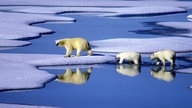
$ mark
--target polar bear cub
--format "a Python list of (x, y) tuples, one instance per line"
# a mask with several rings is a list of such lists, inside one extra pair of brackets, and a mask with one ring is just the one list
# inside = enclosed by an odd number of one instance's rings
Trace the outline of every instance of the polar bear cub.
[(139, 53), (133, 52), (123, 52), (118, 54), (117, 53), (116, 58), (120, 58), (120, 59), (119, 63), (122, 64), (124, 60), (129, 60), (130, 62), (134, 62), (134, 64), (140, 64), (141, 62), (141, 55)]
[(58, 46), (65, 47), (66, 49), (66, 57), (70, 57), (72, 53), (73, 50), (77, 50), (76, 56), (80, 56), (82, 50), (83, 50), (87, 51), (89, 55), (92, 55), (92, 52), (89, 42), (83, 38), (63, 38), (65, 39), (56, 40), (56, 45)]
[(170, 50), (163, 50), (165, 51), (160, 51), (156, 52), (151, 55), (151, 60), (157, 59), (157, 61), (156, 65), (158, 65), (160, 64), (161, 61), (165, 67), (166, 61), (166, 60), (170, 62), (172, 67), (173, 66), (175, 65), (175, 60), (176, 56), (175, 52), (174, 52)]

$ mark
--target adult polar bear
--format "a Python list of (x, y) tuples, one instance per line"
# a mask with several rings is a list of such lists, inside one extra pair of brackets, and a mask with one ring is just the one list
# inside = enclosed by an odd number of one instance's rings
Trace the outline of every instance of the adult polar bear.
[(73, 50), (77, 50), (76, 56), (80, 56), (82, 50), (83, 50), (87, 51), (89, 55), (92, 55), (92, 52), (89, 42), (83, 38), (63, 38), (65, 39), (56, 40), (56, 45), (58, 46), (65, 47), (66, 49), (66, 57), (70, 57), (72, 53)]
[(172, 67), (173, 66), (175, 65), (175, 60), (176, 56), (175, 52), (174, 52), (170, 50), (162, 50), (164, 51), (159, 51), (152, 54), (151, 56), (151, 60), (157, 59), (157, 63), (155, 64), (159, 65), (160, 63), (161, 61), (165, 67), (166, 60), (170, 62)]

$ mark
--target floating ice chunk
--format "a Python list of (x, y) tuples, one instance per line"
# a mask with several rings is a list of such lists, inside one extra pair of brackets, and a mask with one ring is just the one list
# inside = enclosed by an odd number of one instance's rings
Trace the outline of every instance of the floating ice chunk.
[(39, 27), (34, 27), (29, 25), (31, 24), (40, 22), (53, 21), (74, 21), (74, 19), (72, 18), (61, 17), (57, 16), (43, 14), (41, 15), (37, 14), (33, 14), (15, 13), (6, 13), (0, 12), (0, 19), (1, 23), (0, 28), (0, 38), (9, 39), (15, 39), (28, 38), (32, 38), (37, 37), (41, 34), (39, 33), (49, 33), (54, 31), (47, 29)]
[(4, 39), (0, 39), (0, 46), (3, 47), (14, 47), (25, 46), (31, 44), (30, 42), (26, 41), (10, 40)]
[(157, 26), (158, 25), (169, 27), (175, 28), (186, 29), (192, 29), (192, 22), (157, 22)]
[(174, 37), (167, 37), (165, 38), (149, 38), (145, 39), (127, 38), (122, 38), (110, 39), (95, 41), (90, 41), (91, 45), (95, 46), (92, 50), (96, 52), (113, 52), (117, 53), (118, 52), (133, 51), (141, 53), (151, 53), (162, 50), (168, 49), (172, 50), (176, 52), (183, 52), (192, 51), (192, 46), (191, 48), (192, 42), (191, 44), (192, 39), (188, 38)]
[(101, 16), (113, 17), (112, 16), (124, 17), (139, 16), (152, 16), (157, 15), (172, 14), (177, 13), (186, 12), (186, 10), (182, 8), (175, 7), (165, 6), (141, 6), (139, 7), (122, 8), (119, 8), (112, 10), (116, 13), (108, 13)]
[(3, 108), (55, 108), (55, 107), (41, 106), (27, 105), (14, 104), (10, 104), (0, 103), (0, 107)]
[(49, 0), (43, 1), (35, 0), (31, 1), (21, 0), (14, 0), (14, 2), (11, 2), (7, 0), (1, 0), (0, 3), (2, 5), (10, 6), (12, 5), (16, 6), (20, 5), (25, 6), (25, 5), (30, 6), (49, 6), (66, 6), (70, 7), (72, 6), (77, 7), (75, 6), (87, 7), (91, 7), (112, 6), (116, 7), (119, 6), (152, 6), (170, 6), (187, 7), (191, 7), (192, 5), (192, 3), (188, 1), (174, 1), (166, 0), (166, 3), (164, 0), (160, 0), (138, 1), (128, 1), (112, 0), (108, 0), (104, 2), (101, 0), (91, 0), (93, 1), (87, 0)]
[(188, 15), (187, 18), (189, 21), (192, 21), (192, 15)]
[(190, 73), (191, 75), (192, 71), (192, 68), (183, 68), (185, 69), (180, 69), (176, 70), (176, 72), (183, 73)]
[(186, 29), (190, 31), (187, 33), (183, 33), (177, 34), (175, 35), (186, 36), (192, 36), (192, 22), (158, 22), (157, 25), (159, 25), (169, 27), (180, 29)]
[(106, 8), (100, 7), (32, 7), (20, 9), (12, 10), (13, 11), (21, 12), (34, 13), (78, 13), (76, 12), (80, 13), (84, 12), (89, 13), (97, 13), (102, 14), (98, 16), (120, 16), (124, 17), (135, 16), (144, 16), (151, 15), (151, 16), (155, 15), (170, 14), (177, 13), (186, 12), (186, 10), (182, 8), (166, 6), (141, 6), (137, 7), (127, 7), (115, 8), (110, 8), (104, 7)]
[(45, 71), (39, 70), (35, 67), (48, 66), (53, 66), (58, 65), (56, 66), (67, 65), (85, 65), (106, 63), (111, 62), (115, 62), (115, 57), (109, 56), (88, 56), (74, 57), (66, 58), (65, 59), (63, 55), (55, 55), (35, 54), (7, 54), (3, 53), (5, 54), (0, 54), (0, 80), (1, 84), (0, 87), (0, 91), (10, 90), (23, 89), (27, 89), (43, 87), (45, 83), (46, 83), (52, 79), (55, 78), (55, 75), (50, 74)]
[[(4, 61), (0, 61), (0, 69), (1, 67), (0, 74), (0, 80), (1, 84), (0, 87), (0, 91), (11, 90), (21, 89), (38, 88), (43, 87), (45, 83), (46, 83), (55, 77), (55, 76), (46, 72), (47, 71), (37, 70), (34, 66), (24, 63), (14, 62)], [(13, 57), (12, 59), (14, 59)]]

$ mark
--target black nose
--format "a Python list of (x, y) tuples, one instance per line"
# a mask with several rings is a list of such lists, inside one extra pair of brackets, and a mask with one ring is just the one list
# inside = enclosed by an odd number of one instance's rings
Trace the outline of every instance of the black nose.
[(60, 43), (56, 43), (56, 46), (60, 45), (58, 44)]

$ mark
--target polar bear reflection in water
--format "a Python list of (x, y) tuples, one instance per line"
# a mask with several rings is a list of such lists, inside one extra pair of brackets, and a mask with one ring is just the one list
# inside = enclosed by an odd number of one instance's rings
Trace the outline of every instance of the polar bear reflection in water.
[(166, 81), (166, 82), (170, 82), (170, 81), (174, 80), (175, 76), (176, 76), (175, 72), (171, 72), (171, 70), (166, 70), (166, 67), (164, 66), (160, 67), (159, 65), (156, 70), (152, 68), (151, 67), (151, 71), (150, 71), (152, 76), (155, 78)]
[[(152, 75), (153, 77), (164, 81), (169, 82), (173, 80), (174, 80), (175, 76), (176, 76), (175, 72), (171, 72), (171, 70), (166, 70), (166, 67), (164, 66), (161, 67), (159, 66), (158, 65), (156, 70), (152, 68), (150, 68), (151, 77)], [(122, 65), (117, 65), (116, 67), (116, 71), (121, 74), (126, 76), (133, 77), (134, 77), (140, 74), (141, 73), (141, 69), (139, 65), (134, 65), (124, 64)]]
[(74, 71), (70, 68), (67, 68), (65, 73), (63, 74), (57, 75), (58, 78), (57, 79), (58, 81), (66, 83), (70, 83), (79, 85), (84, 84), (88, 80), (90, 75), (92, 71), (92, 67), (88, 68), (86, 71), (82, 72), (80, 68), (76, 68), (76, 71)]
[(131, 77), (134, 77), (140, 74), (140, 66), (138, 65), (131, 65), (127, 64), (123, 64), (121, 65), (117, 65), (116, 67), (116, 71), (121, 74), (124, 75)]

